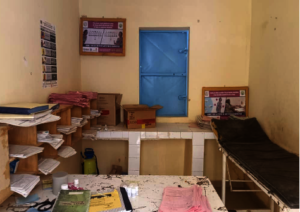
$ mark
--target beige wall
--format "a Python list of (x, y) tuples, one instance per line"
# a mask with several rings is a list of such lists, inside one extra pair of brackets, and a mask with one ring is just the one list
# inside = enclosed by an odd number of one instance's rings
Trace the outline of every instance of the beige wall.
[[(170, 1), (162, 0), (80, 0), (80, 15), (86, 15), (89, 17), (103, 17), (112, 18), (121, 17), (127, 19), (126, 52), (126, 57), (120, 57), (81, 56), (81, 61), (82, 89), (103, 92), (116, 92), (124, 94), (122, 104), (135, 103), (139, 103), (139, 27), (190, 27), (189, 90), (189, 114), (188, 118), (161, 118), (157, 121), (164, 122), (185, 122), (194, 121), (196, 116), (201, 113), (201, 90), (203, 86), (239, 86), (248, 84), (248, 67), (250, 32), (250, 20), (251, 4), (250, 0), (229, 0), (225, 1), (213, 0), (191, 0), (187, 1), (175, 0)], [(200, 20), (199, 24), (196, 20)]]
[[(71, 90), (80, 89), (80, 60), (78, 43), (79, 37), (79, 26), (78, 22), (79, 18), (79, 5), (78, 0), (8, 0), (0, 0), (0, 26), (1, 30), (0, 37), (0, 59), (1, 63), (0, 74), (0, 104), (19, 102), (46, 102), (49, 93), (56, 92), (62, 93)], [(50, 22), (56, 26), (57, 34), (57, 54), (58, 76), (58, 87), (42, 89), (42, 72), (40, 38), (40, 19)], [(28, 64), (26, 65), (23, 60), (24, 56)]]
[[(63, 93), (67, 91), (80, 89), (80, 60), (78, 43), (79, 37), (78, 33), (79, 29), (79, 0), (10, 0), (0, 0), (0, 28), (2, 29), (0, 35), (0, 59), (1, 63), (0, 74), (0, 104), (19, 102), (46, 102), (49, 94), (54, 92)], [(42, 72), (40, 38), (40, 19), (50, 22), (56, 26), (57, 34), (57, 55), (58, 77), (58, 87), (42, 89)], [(58, 159), (62, 162), (57, 170), (65, 170), (71, 173), (81, 173), (81, 166), (70, 166), (70, 163), (75, 160), (79, 165), (81, 161), (79, 153), (78, 154), (69, 159)], [(27, 61), (27, 66), (23, 60), (24, 56)], [(81, 145), (79, 148), (78, 153), (81, 149)]]
[(250, 72), (249, 70), (250, 104), (250, 116), (256, 116), (271, 140), (287, 150), (299, 155), (299, 0), (252, 0), (252, 16), (251, 39)]

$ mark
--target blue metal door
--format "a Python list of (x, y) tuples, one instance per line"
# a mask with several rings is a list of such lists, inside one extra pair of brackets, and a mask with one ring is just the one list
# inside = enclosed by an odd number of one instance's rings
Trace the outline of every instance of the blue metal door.
[(144, 104), (151, 106), (158, 104), (164, 107), (157, 111), (157, 116), (165, 116), (174, 117), (187, 116), (187, 103), (188, 73), (187, 69), (188, 65), (188, 41), (189, 35), (187, 30), (169, 31), (157, 31), (141, 30), (140, 33), (140, 104)]

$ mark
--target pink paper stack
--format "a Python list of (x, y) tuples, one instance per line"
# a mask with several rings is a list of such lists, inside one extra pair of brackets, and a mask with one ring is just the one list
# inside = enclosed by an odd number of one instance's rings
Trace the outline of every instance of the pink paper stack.
[(159, 208), (159, 212), (212, 212), (212, 210), (206, 196), (202, 195), (202, 188), (196, 185), (188, 188), (167, 187), (164, 189), (163, 198), (161, 204)]
[(51, 103), (56, 103), (68, 105), (73, 105), (83, 107), (90, 107), (90, 102), (86, 95), (80, 94), (61, 94), (53, 93), (49, 95), (48, 102)]
[(76, 91), (69, 91), (68, 94), (81, 94), (86, 95), (88, 99), (97, 99), (97, 92), (90, 92)]

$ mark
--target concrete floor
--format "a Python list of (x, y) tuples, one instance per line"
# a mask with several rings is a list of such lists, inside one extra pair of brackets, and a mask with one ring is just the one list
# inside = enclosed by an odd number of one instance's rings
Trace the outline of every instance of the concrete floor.
[[(228, 187), (227, 186), (226, 193), (226, 203), (225, 205), (228, 210), (232, 210), (251, 209), (268, 209), (268, 207), (264, 205), (264, 204), (261, 200), (256, 197), (254, 193), (250, 192), (230, 192), (230, 188)], [(222, 189), (221, 187), (215, 187), (216, 190), (220, 197), (221, 197), (221, 193)]]

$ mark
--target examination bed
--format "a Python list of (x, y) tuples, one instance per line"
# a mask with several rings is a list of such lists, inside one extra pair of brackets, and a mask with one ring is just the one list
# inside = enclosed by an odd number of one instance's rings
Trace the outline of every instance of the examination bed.
[(225, 202), (225, 191), (226, 171), (226, 157), (231, 160), (241, 169), (269, 196), (278, 204), (281, 209), (286, 209), (289, 211), (294, 209), (299, 210), (299, 157), (293, 154), (288, 152), (272, 142), (264, 132), (255, 117), (244, 120), (220, 120), (214, 119), (211, 121), (212, 129), (219, 143), (219, 145), (223, 152), (223, 189), (222, 197)]

